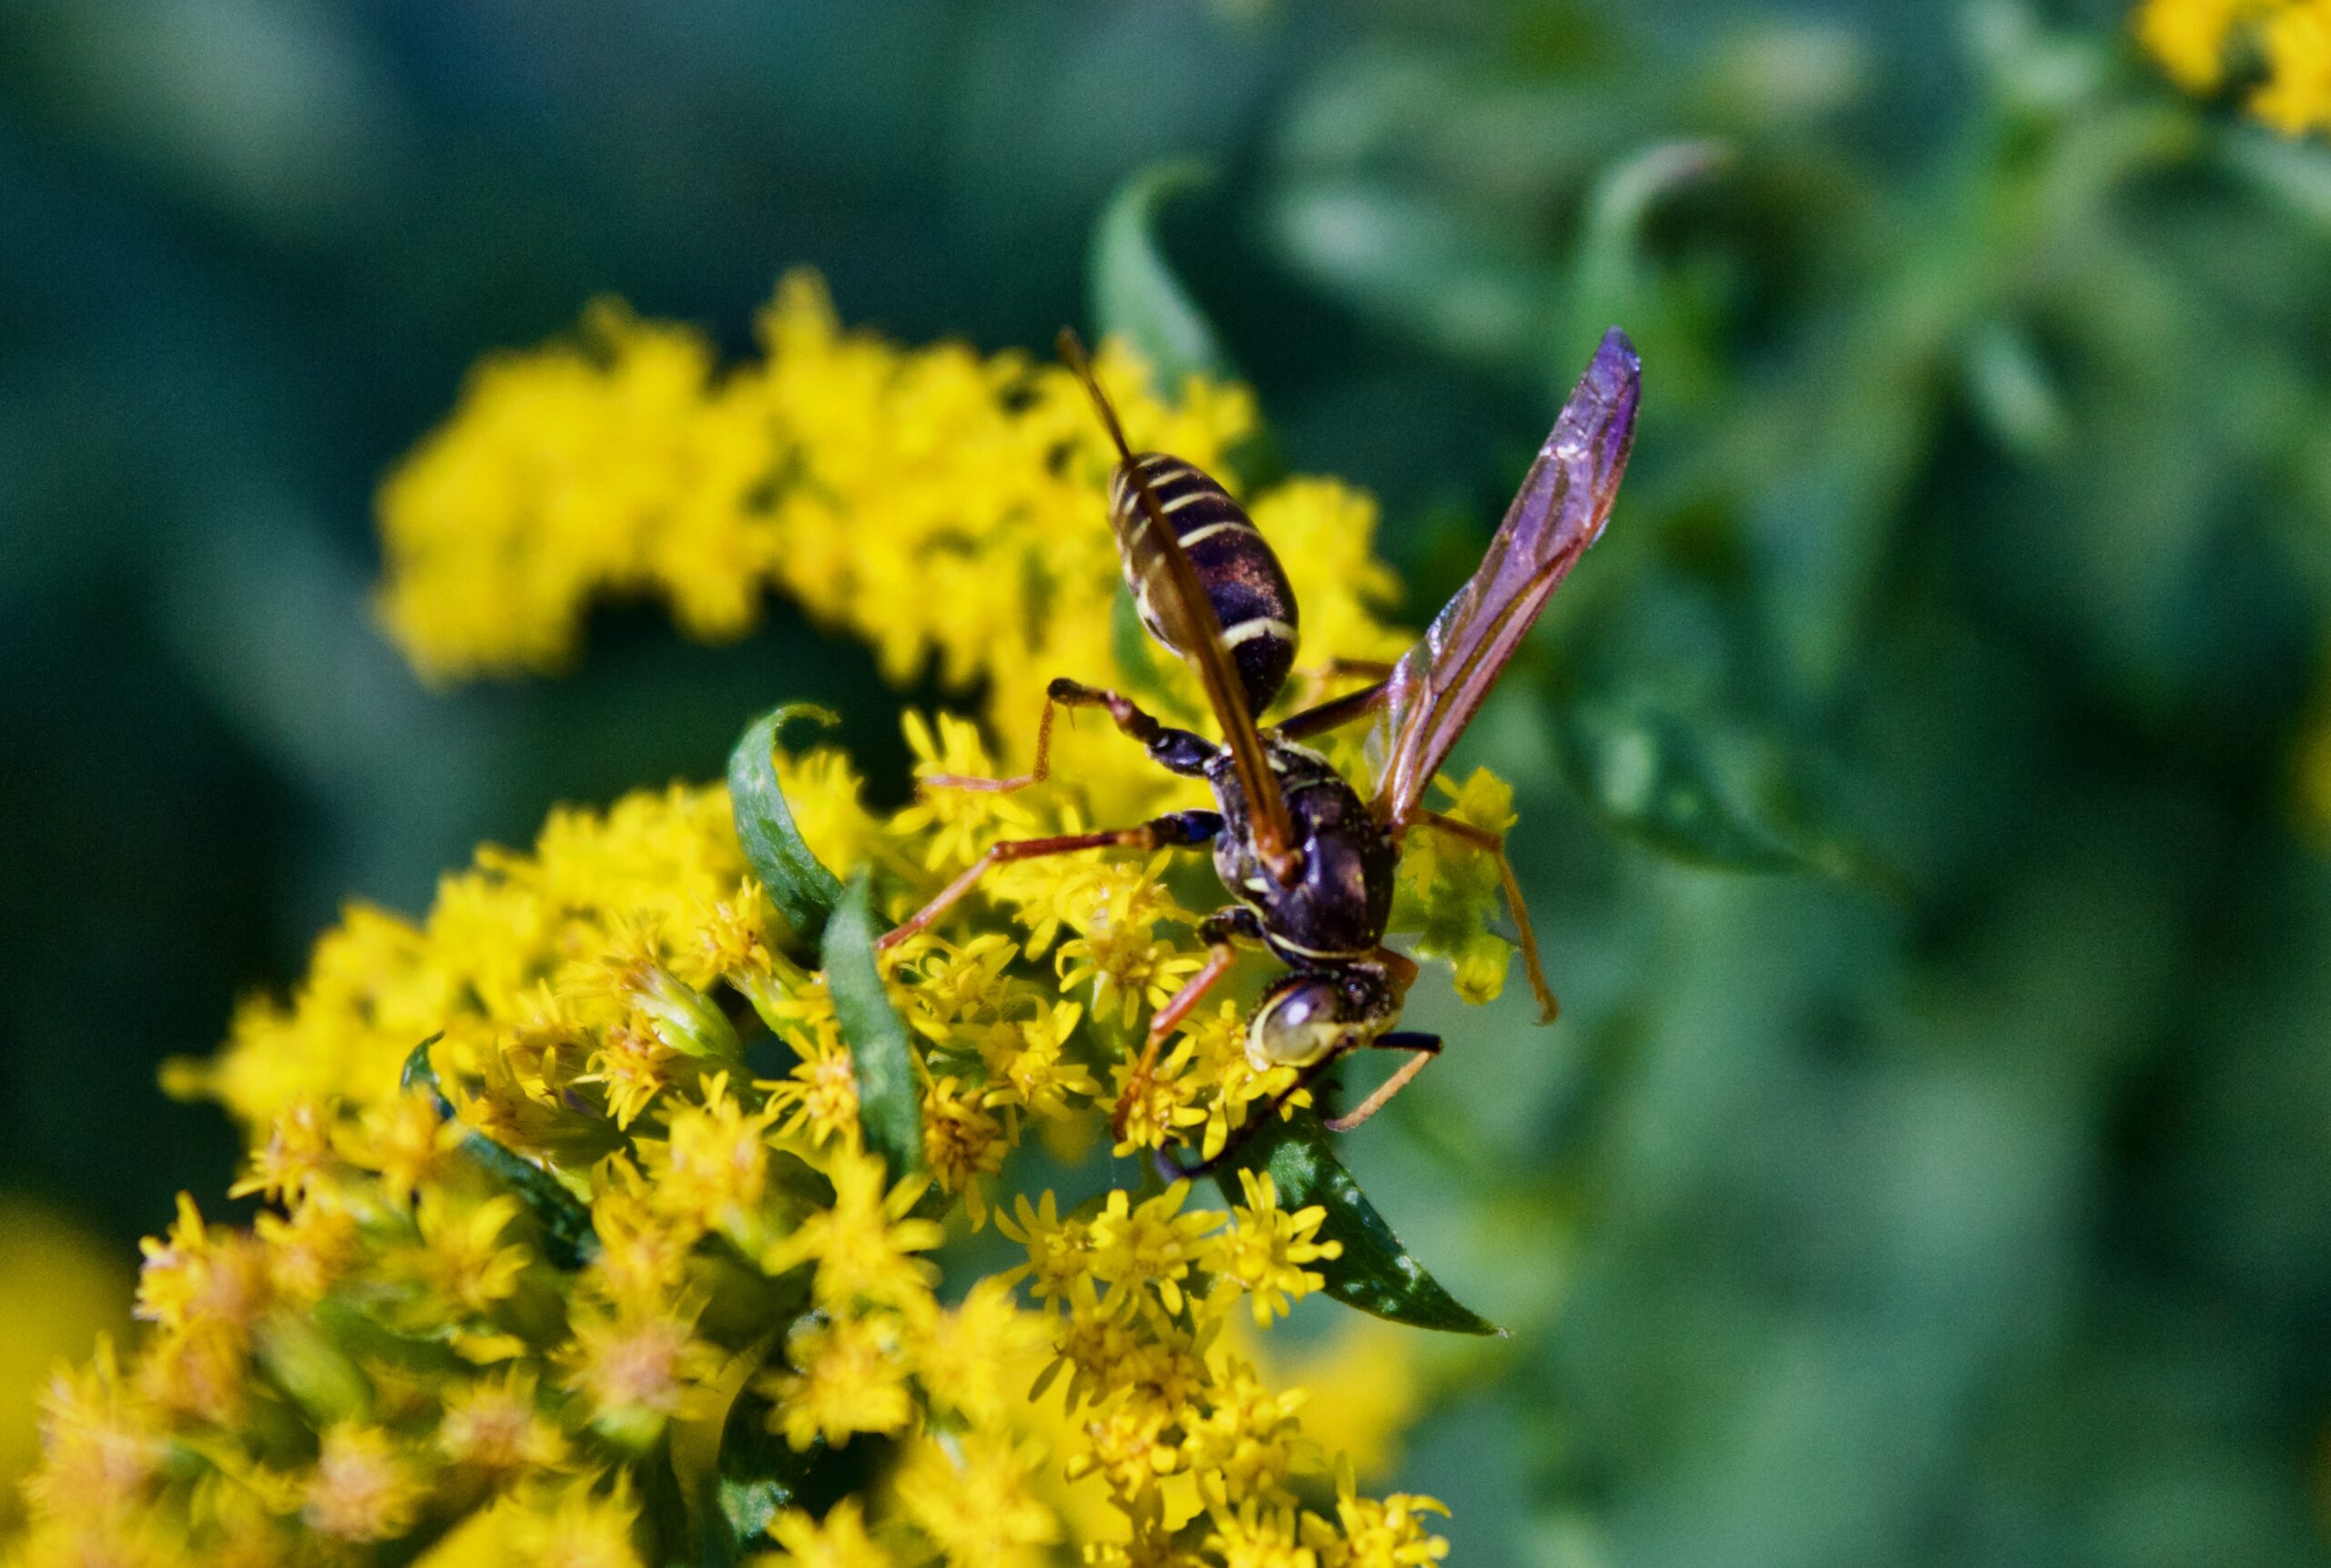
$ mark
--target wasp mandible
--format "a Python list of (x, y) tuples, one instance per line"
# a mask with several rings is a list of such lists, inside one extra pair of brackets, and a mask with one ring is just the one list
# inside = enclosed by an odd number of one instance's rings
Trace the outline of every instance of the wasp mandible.
[[(1145, 1090), (1161, 1045), (1236, 961), (1237, 942), (1261, 944), (1290, 969), (1262, 995), (1249, 1023), (1246, 1051), (1256, 1069), (1301, 1068), (1300, 1086), (1348, 1053), (1370, 1046), (1413, 1053), (1360, 1106), (1327, 1123), (1339, 1132), (1366, 1121), (1440, 1049), (1437, 1036), (1392, 1030), (1418, 966), (1384, 944), (1401, 840), (1419, 829), (1463, 838), (1493, 857), (1543, 1023), (1555, 1013), (1530, 921), (1500, 836), (1425, 809), (1423, 794), (1557, 585), (1605, 525), (1630, 452), (1639, 396), (1640, 360), (1624, 332), (1608, 331), (1524, 478), (1481, 565), (1401, 659), (1370, 684), (1261, 729), (1256, 719), (1279, 694), (1295, 663), (1299, 613), (1285, 574), (1266, 539), (1218, 483), (1178, 457), (1134, 451), (1075, 335), (1063, 331), (1059, 351), (1089, 393), (1119, 455), (1109, 492), (1111, 520), (1125, 578), (1148, 633), (1196, 670), (1222, 734), (1221, 744), (1162, 723), (1123, 695), (1062, 677), (1050, 683), (1032, 772), (1013, 779), (927, 779), (935, 786), (1009, 791), (1047, 777), (1051, 725), (1059, 708), (1100, 708), (1161, 767), (1207, 782), (1217, 809), (1173, 812), (1134, 827), (998, 843), (878, 944), (888, 947), (927, 927), (998, 863), (1099, 848), (1208, 847), (1230, 902), (1200, 922), (1207, 962), (1152, 1019), (1145, 1046), (1111, 1121), (1121, 1139), (1127, 1110)], [(1303, 739), (1373, 715), (1367, 799)]]

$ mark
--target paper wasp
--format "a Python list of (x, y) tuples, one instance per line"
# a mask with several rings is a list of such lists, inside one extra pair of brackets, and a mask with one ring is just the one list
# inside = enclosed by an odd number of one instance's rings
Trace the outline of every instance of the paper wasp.
[[(1196, 671), (1224, 740), (1166, 726), (1120, 694), (1064, 678), (1050, 683), (1032, 773), (1013, 779), (931, 779), (931, 786), (996, 790), (1018, 789), (1047, 777), (1051, 725), (1058, 708), (1100, 708), (1163, 768), (1208, 782), (1217, 809), (1174, 812), (1131, 828), (997, 843), (881, 942), (886, 947), (926, 928), (997, 863), (1098, 848), (1210, 847), (1220, 881), (1234, 901), (1200, 923), (1207, 962), (1151, 1021), (1145, 1045), (1112, 1119), (1120, 1138), (1127, 1109), (1144, 1090), (1161, 1045), (1236, 961), (1235, 941), (1262, 944), (1291, 970), (1267, 990), (1250, 1021), (1246, 1052), (1257, 1070), (1298, 1066), (1303, 1084), (1349, 1052), (1374, 1045), (1414, 1054), (1357, 1109), (1327, 1124), (1340, 1132), (1365, 1121), (1440, 1051), (1436, 1036), (1392, 1031), (1417, 965), (1384, 945), (1400, 840), (1419, 828), (1464, 838), (1494, 857), (1543, 1022), (1555, 1011), (1523, 901), (1499, 836), (1426, 809), (1421, 797), (1553, 590), (1604, 526), (1628, 457), (1639, 396), (1639, 360), (1625, 334), (1614, 328), (1604, 338), (1524, 479), (1481, 565), (1404, 657), (1370, 685), (1260, 729), (1256, 718), (1279, 693), (1295, 661), (1298, 613), (1282, 568), (1260, 534), (1219, 484), (1190, 464), (1162, 453), (1135, 453), (1074, 334), (1062, 332), (1061, 356), (1088, 391), (1119, 454), (1110, 490), (1111, 518), (1125, 577), (1148, 632)], [(1373, 792), (1365, 799), (1322, 756), (1298, 741), (1372, 715)]]

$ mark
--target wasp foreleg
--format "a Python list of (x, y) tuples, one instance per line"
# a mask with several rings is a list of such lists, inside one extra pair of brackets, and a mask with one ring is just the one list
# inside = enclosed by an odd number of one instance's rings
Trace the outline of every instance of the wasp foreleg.
[(1130, 848), (1143, 850), (1198, 845), (1210, 841), (1223, 828), (1222, 817), (1210, 810), (1189, 810), (1167, 814), (1131, 828), (996, 843), (911, 917), (877, 941), (877, 949), (887, 949), (928, 928), (952, 905), (966, 895), (989, 870), (1001, 863), (1096, 849)]
[(1119, 730), (1144, 746), (1157, 761), (1174, 771), (1194, 776), (1201, 772), (1214, 748), (1194, 734), (1165, 726), (1122, 694), (1061, 677), (1050, 683), (1040, 719), (1034, 760), (1030, 772), (1011, 778), (992, 779), (944, 774), (929, 775), (922, 781), (927, 787), (995, 793), (1013, 792), (1044, 781), (1049, 777), (1051, 739), (1057, 708), (1096, 707), (1105, 709)]
[(1237, 959), (1233, 939), (1261, 942), (1264, 931), (1256, 911), (1245, 905), (1231, 905), (1214, 912), (1199, 924), (1197, 935), (1208, 947), (1208, 960), (1152, 1018), (1142, 1052), (1114, 1109), (1111, 1121), (1113, 1135), (1122, 1142), (1125, 1119), (1133, 1104), (1146, 1091), (1163, 1042), (1198, 1004)]
[(1369, 1043), (1374, 1049), (1407, 1049), (1414, 1054), (1354, 1110), (1347, 1115), (1324, 1118), (1323, 1125), (1340, 1134), (1357, 1127), (1371, 1117), (1420, 1072), (1424, 1065), (1440, 1054), (1442, 1043), (1437, 1035), (1410, 1032), (1397, 1032), (1380, 1036)]
[(1406, 825), (1430, 828), (1471, 844), (1491, 855), (1499, 875), (1503, 895), (1517, 926), (1527, 976), (1540, 1007), (1542, 1023), (1552, 1023), (1559, 1012), (1558, 1003), (1544, 975), (1532, 922), (1516, 878), (1505, 850), (1502, 834), (1428, 810), (1414, 811)]
[[(1231, 1157), (1249, 1138), (1277, 1117), (1287, 1102), (1310, 1086), (1350, 1053), (1349, 1049), (1331, 1054), (1304, 1069), (1295, 1082), (1257, 1110), (1251, 1110), (1217, 1154), (1196, 1164), (1185, 1166), (1163, 1147), (1154, 1152), (1154, 1160), (1162, 1176), (1169, 1181), (1209, 1175)], [(1442, 1043), (1438, 1036), (1416, 1032), (1394, 1032), (1369, 1042), (1370, 1048), (1407, 1050), (1416, 1054), (1349, 1116), (1323, 1119), (1323, 1125), (1339, 1132), (1349, 1130), (1370, 1117), (1440, 1051)]]

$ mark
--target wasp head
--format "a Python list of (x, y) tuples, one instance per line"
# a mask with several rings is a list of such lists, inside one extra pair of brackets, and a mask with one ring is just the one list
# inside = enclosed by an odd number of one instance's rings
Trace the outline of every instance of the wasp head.
[(1259, 1072), (1281, 1066), (1306, 1066), (1369, 1044), (1397, 1019), (1400, 1003), (1389, 975), (1375, 963), (1356, 963), (1328, 969), (1298, 971), (1281, 979), (1265, 993), (1249, 1027), (1247, 1052), (1250, 1064)]

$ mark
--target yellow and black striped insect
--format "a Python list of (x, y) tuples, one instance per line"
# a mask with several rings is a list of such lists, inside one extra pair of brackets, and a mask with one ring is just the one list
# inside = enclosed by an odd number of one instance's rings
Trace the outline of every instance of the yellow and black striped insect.
[[(1296, 660), (1298, 611), (1282, 567), (1262, 535), (1219, 484), (1180, 458), (1133, 450), (1074, 334), (1061, 334), (1062, 357), (1085, 386), (1119, 453), (1109, 504), (1122, 565), (1145, 628), (1198, 674), (1223, 741), (1164, 725), (1120, 694), (1064, 678), (1051, 682), (1033, 772), (1016, 779), (930, 779), (931, 786), (1000, 790), (1021, 789), (1047, 776), (1051, 722), (1058, 708), (1097, 707), (1165, 769), (1207, 781), (1217, 809), (1175, 812), (1134, 827), (995, 844), (920, 911), (881, 940), (886, 946), (928, 926), (995, 863), (1096, 848), (1208, 845), (1230, 902), (1201, 922), (1208, 962), (1152, 1020), (1145, 1046), (1112, 1120), (1121, 1136), (1126, 1110), (1144, 1090), (1160, 1046), (1235, 962), (1237, 942), (1262, 944), (1290, 969), (1265, 993), (1249, 1024), (1247, 1053), (1257, 1070), (1294, 1065), (1308, 1079), (1350, 1051), (1376, 1045), (1414, 1053), (1364, 1104), (1328, 1125), (1343, 1131), (1369, 1117), (1440, 1049), (1437, 1037), (1392, 1031), (1417, 965), (1384, 944), (1400, 840), (1413, 830), (1447, 832), (1494, 855), (1532, 987), (1549, 1021), (1554, 1007), (1522, 901), (1499, 836), (1425, 809), (1421, 797), (1557, 585), (1604, 526), (1626, 463), (1639, 397), (1640, 361), (1624, 332), (1611, 330), (1567, 402), (1478, 568), (1406, 655), (1371, 684), (1262, 730), (1255, 719), (1279, 694)], [(1365, 798), (1322, 756), (1299, 741), (1371, 715), (1372, 792)]]

